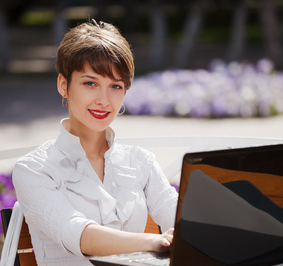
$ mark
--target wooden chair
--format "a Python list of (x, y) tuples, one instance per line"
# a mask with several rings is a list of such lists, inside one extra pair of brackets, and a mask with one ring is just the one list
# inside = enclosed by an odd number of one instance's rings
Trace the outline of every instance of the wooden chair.
[[(36, 260), (34, 254), (28, 227), (25, 221), (24, 217), (22, 217), (22, 224), (21, 226), (19, 239), (15, 256), (15, 259), (14, 266), (37, 266)], [(2, 223), (3, 227), (4, 235), (6, 238), (8, 228), (12, 214), (13, 209), (2, 209), (1, 212)], [(21, 211), (19, 215), (22, 215)], [(13, 255), (12, 253), (11, 256)]]
[(160, 227), (156, 224), (150, 216), (149, 214), (148, 217), (148, 218), (146, 226), (144, 233), (151, 233), (158, 234), (162, 231), (160, 231)]

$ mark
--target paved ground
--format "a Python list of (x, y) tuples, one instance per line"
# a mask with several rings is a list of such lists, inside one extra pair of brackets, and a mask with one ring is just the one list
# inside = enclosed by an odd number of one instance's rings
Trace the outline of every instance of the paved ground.
[[(234, 119), (223, 119), (219, 120), (201, 119), (177, 118), (154, 117), (144, 116), (129, 116), (119, 117), (113, 122), (112, 126), (115, 130), (118, 138), (152, 137), (165, 136), (169, 137), (176, 136), (235, 136), (248, 137), (271, 138), (283, 138), (283, 115), (268, 118)], [(56, 137), (59, 131), (59, 122), (61, 118), (66, 116), (66, 114), (62, 114), (48, 117), (37, 118), (26, 123), (19, 122), (11, 123), (4, 123), (0, 124), (0, 144), (1, 150), (11, 149), (21, 147), (37, 145), (46, 140)]]

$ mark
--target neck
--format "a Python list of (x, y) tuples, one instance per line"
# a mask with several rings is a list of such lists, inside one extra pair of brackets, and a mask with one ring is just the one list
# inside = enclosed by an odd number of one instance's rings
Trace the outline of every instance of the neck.
[(105, 153), (109, 148), (108, 144), (106, 140), (106, 130), (100, 132), (96, 131), (93, 131), (84, 127), (82, 126), (84, 125), (76, 126), (72, 125), (71, 121), (67, 119), (66, 123), (67, 121), (65, 128), (72, 134), (80, 138), (80, 142), (87, 156), (96, 157), (98, 156), (103, 157)]
[(99, 132), (99, 134), (94, 134), (90, 137), (87, 135), (80, 136), (80, 141), (82, 146), (85, 151), (86, 155), (89, 157), (104, 157), (105, 152), (109, 149), (108, 144), (106, 140), (106, 133), (105, 131), (103, 132)]

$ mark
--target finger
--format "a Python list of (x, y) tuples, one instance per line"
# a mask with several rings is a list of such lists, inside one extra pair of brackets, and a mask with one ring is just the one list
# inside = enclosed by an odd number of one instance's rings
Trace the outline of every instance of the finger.
[(172, 228), (168, 230), (164, 233), (163, 237), (164, 236), (167, 240), (168, 239), (171, 244), (173, 240), (173, 235), (174, 229)]
[(160, 240), (159, 252), (167, 252), (169, 249), (171, 244), (170, 243), (170, 242), (165, 239), (164, 238), (161, 242)]
[(167, 239), (163, 239), (161, 243), (161, 245), (165, 247), (169, 247), (171, 244), (171, 242)]
[(173, 240), (173, 235), (168, 235), (166, 238), (169, 243), (171, 244)]

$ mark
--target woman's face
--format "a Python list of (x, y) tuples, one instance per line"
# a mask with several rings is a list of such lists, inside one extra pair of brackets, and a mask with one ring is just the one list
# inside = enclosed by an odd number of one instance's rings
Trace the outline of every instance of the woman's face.
[(114, 75), (117, 80), (113, 80), (106, 76), (102, 76), (93, 71), (89, 64), (87, 62), (84, 68), (81, 72), (75, 71), (72, 74), (72, 78), (67, 92), (67, 80), (61, 75), (58, 76), (58, 90), (63, 97), (68, 98), (68, 104), (70, 120), (70, 132), (76, 135), (80, 134), (82, 130), (89, 130), (98, 132), (102, 132), (107, 128), (117, 115), (123, 102), (126, 92), (124, 83), (114, 70)]

